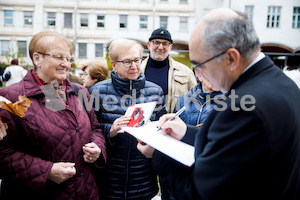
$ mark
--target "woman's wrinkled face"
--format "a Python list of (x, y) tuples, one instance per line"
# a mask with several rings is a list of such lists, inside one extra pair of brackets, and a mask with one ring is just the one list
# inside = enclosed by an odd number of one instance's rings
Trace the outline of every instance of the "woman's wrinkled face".
[(44, 42), (48, 44), (46, 49), (45, 52), (35, 52), (34, 55), (34, 60), (37, 70), (36, 69), (38, 75), (44, 82), (49, 83), (53, 81), (57, 80), (58, 83), (60, 83), (66, 79), (71, 66), (72, 59), (70, 53), (70, 49), (68, 45), (64, 42), (62, 42), (52, 41), (55, 39), (49, 37), (44, 39), (45, 40)]
[(120, 51), (117, 61), (111, 61), (112, 66), (114, 70), (120, 78), (132, 80), (135, 80), (140, 76), (141, 70), (140, 62), (139, 64), (135, 64), (138, 62), (132, 62), (130, 66), (129, 67), (125, 66), (122, 62), (119, 61), (126, 61), (130, 60), (131, 61), (140, 59), (141, 57), (139, 49), (134, 46), (132, 47), (126, 51)]
[(87, 88), (88, 88), (95, 84), (97, 81), (97, 79), (92, 79), (92, 78), (89, 73), (89, 67), (87, 67), (84, 72), (84, 75), (82, 77), (83, 83), (84, 81), (83, 86)]

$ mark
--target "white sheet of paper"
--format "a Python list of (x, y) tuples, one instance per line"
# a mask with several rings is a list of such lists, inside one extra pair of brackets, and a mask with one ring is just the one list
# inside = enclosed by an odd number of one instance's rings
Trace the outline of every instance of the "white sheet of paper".
[(122, 129), (126, 132), (132, 135), (138, 139), (146, 143), (161, 152), (170, 157), (187, 166), (192, 166), (195, 161), (194, 154), (195, 148), (192, 146), (181, 141), (175, 139), (168, 135), (164, 135), (163, 136), (162, 131), (157, 131), (157, 125), (156, 127), (157, 122), (150, 122), (145, 126), (136, 128), (132, 127), (123, 127)]

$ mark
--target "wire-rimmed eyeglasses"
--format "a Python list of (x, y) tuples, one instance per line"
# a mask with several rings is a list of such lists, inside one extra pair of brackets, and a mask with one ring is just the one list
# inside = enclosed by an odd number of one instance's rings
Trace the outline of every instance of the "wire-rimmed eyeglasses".
[(73, 57), (69, 57), (63, 56), (59, 54), (49, 54), (40, 52), (36, 52), (42, 55), (45, 55), (50, 56), (54, 59), (58, 61), (64, 61), (64, 59), (66, 59), (68, 63), (72, 63), (74, 60), (74, 58)]
[(220, 53), (212, 57), (201, 63), (198, 63), (194, 61), (192, 62), (193, 66), (194, 69), (198, 68), (210, 61), (226, 53), (228, 51), (226, 50), (224, 51), (223, 51)]
[(115, 62), (119, 62), (123, 63), (124, 67), (131, 67), (133, 62), (135, 63), (135, 65), (139, 66), (142, 62), (143, 59), (141, 58), (137, 58), (133, 60), (127, 59), (126, 59), (122, 61), (117, 61)]

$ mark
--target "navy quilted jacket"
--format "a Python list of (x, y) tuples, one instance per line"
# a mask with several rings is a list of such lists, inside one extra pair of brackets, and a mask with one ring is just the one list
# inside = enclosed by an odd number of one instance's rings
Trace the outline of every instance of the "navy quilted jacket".
[(108, 155), (107, 160), (107, 164), (104, 169), (100, 171), (97, 179), (101, 193), (101, 197), (105, 199), (120, 199), (124, 200), (129, 199), (134, 199), (145, 200), (150, 199), (158, 192), (157, 185), (156, 176), (153, 172), (150, 159), (143, 156), (136, 148), (137, 140), (132, 136), (126, 133), (120, 133), (116, 136), (112, 138), (109, 138), (109, 134), (111, 126), (114, 120), (124, 115), (129, 105), (157, 100), (161, 99), (152, 115), (150, 120), (158, 120), (164, 104), (164, 98), (162, 89), (156, 84), (146, 81), (143, 73), (137, 80), (127, 80), (119, 78), (113, 70), (110, 79), (97, 83), (90, 88), (90, 92), (100, 91), (100, 110), (95, 107), (98, 120), (103, 127), (107, 145), (107, 151)]
[(173, 112), (176, 112), (185, 105), (187, 108), (180, 116), (181, 119), (186, 123), (191, 125), (195, 125), (204, 123), (204, 122), (216, 104), (214, 100), (217, 99), (222, 99), (224, 95), (221, 92), (217, 91), (219, 92), (206, 93), (202, 92), (201, 82), (199, 82), (196, 86), (192, 88), (189, 92), (185, 94), (180, 96), (177, 101), (176, 105)]
[[(95, 114), (93, 110), (86, 112), (79, 101), (70, 82), (66, 79), (66, 88), (67, 98), (69, 105), (66, 109), (54, 112), (48, 108), (55, 99), (45, 96), (30, 71), (27, 74), (22, 81), (0, 90), (0, 95), (5, 97), (13, 102), (17, 101), (19, 95), (25, 95), (33, 102), (26, 112), (26, 116), (21, 118), (11, 114), (8, 111), (1, 109), (0, 114), (3, 121), (7, 122), (8, 126), (8, 134), (0, 144), (0, 178), (2, 179), (1, 192), (1, 199), (29, 199), (33, 200), (37, 199), (66, 200), (95, 200), (99, 199), (97, 187), (94, 174), (91, 169), (91, 165), (83, 161), (83, 145), (90, 142), (94, 142), (99, 146), (102, 151), (102, 156), (98, 159), (97, 163), (99, 167), (103, 166), (106, 158), (105, 140), (103, 136)], [(57, 184), (47, 179), (49, 173), (54, 162), (75, 162), (76, 174), (67, 181)], [(63, 102), (59, 100), (58, 104)]]

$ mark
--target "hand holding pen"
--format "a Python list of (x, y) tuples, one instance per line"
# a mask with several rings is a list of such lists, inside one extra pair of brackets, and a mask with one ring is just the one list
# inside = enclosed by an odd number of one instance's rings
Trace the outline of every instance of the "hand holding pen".
[(187, 128), (186, 124), (178, 117), (185, 109), (186, 108), (182, 108), (182, 110), (179, 110), (175, 115), (173, 114), (167, 114), (162, 116), (159, 120), (159, 125), (160, 129), (158, 130), (162, 129), (165, 135), (166, 134), (167, 134), (174, 138), (178, 140), (181, 140), (184, 136), (186, 132)]
[[(167, 121), (171, 121), (175, 119), (177, 117), (184, 111), (186, 110), (186, 108), (184, 105), (180, 110), (176, 112), (174, 116), (168, 119)], [(161, 130), (161, 126), (159, 126), (158, 131)]]

